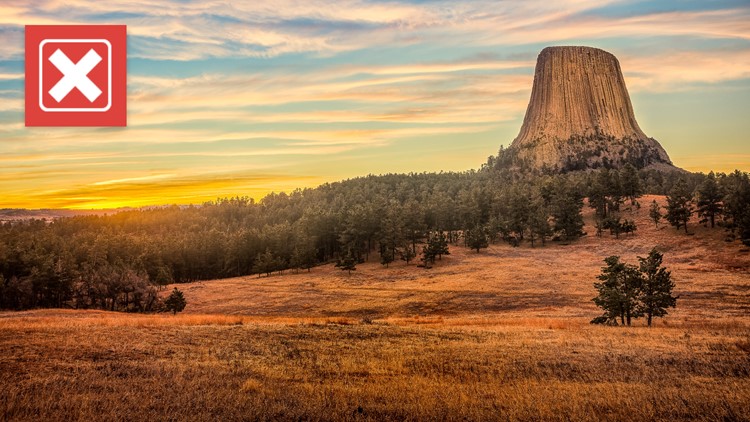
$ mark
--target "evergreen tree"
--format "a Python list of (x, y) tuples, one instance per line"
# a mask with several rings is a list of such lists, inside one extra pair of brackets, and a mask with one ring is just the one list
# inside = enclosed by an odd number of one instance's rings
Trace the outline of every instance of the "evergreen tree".
[(339, 258), (335, 266), (335, 267), (348, 271), (349, 276), (352, 270), (356, 270), (357, 259), (351, 249), (346, 253), (347, 254)]
[(381, 259), (381, 263), (387, 267), (389, 263), (395, 261), (399, 245), (403, 244), (405, 240), (404, 231), (404, 225), (402, 217), (400, 214), (400, 207), (397, 201), (391, 201), (388, 206), (380, 228), (380, 239), (379, 239)]
[(744, 245), (750, 246), (750, 175), (738, 170), (724, 178), (723, 183), (725, 186), (724, 190), (726, 194), (724, 198), (725, 218), (727, 219), (728, 229), (737, 235)]
[(431, 247), (430, 248), (429, 244), (423, 246), (422, 251), (422, 256), (421, 258), (422, 264), (421, 266), (425, 268), (431, 268), (431, 266), (435, 261), (435, 254)]
[(431, 237), (429, 241), (429, 246), (431, 253), (433, 256), (433, 263), (434, 261), (434, 256), (441, 260), (443, 255), (450, 255), (448, 241), (444, 232), (441, 231)]
[(317, 262), (317, 252), (314, 240), (306, 234), (302, 234), (298, 236), (289, 264), (289, 268), (301, 269), (305, 269), (310, 273), (311, 268), (315, 266)]
[(524, 233), (529, 225), (529, 221), (531, 200), (528, 193), (528, 189), (522, 186), (516, 185), (510, 188), (506, 199), (507, 203), (507, 215), (506, 226), (508, 230), (518, 242), (522, 241), (524, 237)]
[(658, 228), (659, 221), (661, 220), (662, 216), (661, 212), (660, 211), (661, 207), (659, 205), (656, 201), (657, 200), (653, 200), (651, 205), (649, 209), (649, 215), (650, 219), (654, 222), (656, 227)]
[(700, 222), (705, 224), (710, 221), (710, 227), (714, 229), (716, 217), (720, 215), (723, 209), (722, 204), (723, 194), (718, 184), (714, 173), (710, 172), (702, 184), (698, 187), (697, 194), (697, 213), (701, 218)]
[(667, 198), (667, 213), (666, 218), (678, 231), (680, 227), (684, 227), (685, 233), (688, 233), (687, 225), (693, 212), (692, 203), (692, 196), (684, 179), (679, 178), (671, 190)]
[(638, 257), (640, 264), (640, 271), (642, 274), (642, 284), (639, 297), (639, 313), (647, 315), (647, 325), (652, 326), (652, 317), (662, 317), (667, 315), (667, 308), (676, 306), (676, 297), (672, 296), (672, 291), (675, 285), (671, 278), (671, 273), (661, 266), (663, 257), (664, 256), (653, 248), (647, 257)]
[(606, 219), (613, 212), (618, 212), (623, 201), (623, 188), (619, 173), (615, 171), (605, 168), (600, 170), (594, 177), (589, 188), (589, 203), (590, 207), (595, 208), (597, 216)]
[(531, 242), (531, 246), (534, 247), (535, 240), (540, 240), (543, 246), (545, 244), (546, 238), (552, 235), (552, 230), (550, 226), (548, 212), (541, 199), (539, 198), (533, 202), (529, 217), (529, 239)]
[(290, 268), (295, 270), (295, 273), (298, 273), (300, 268), (302, 268), (302, 254), (301, 250), (299, 246), (295, 246), (295, 247), (290, 258), (289, 265)]
[(164, 302), (164, 306), (167, 311), (172, 311), (174, 316), (178, 312), (183, 311), (187, 303), (184, 297), (182, 292), (175, 287), (169, 296)]
[(584, 224), (581, 212), (583, 205), (582, 197), (576, 190), (576, 189), (563, 179), (557, 179), (554, 186), (550, 202), (550, 209), (552, 217), (554, 221), (554, 230), (560, 233), (564, 240), (570, 240), (576, 239), (584, 234), (583, 229)]
[(272, 272), (277, 270), (279, 266), (279, 262), (268, 247), (263, 254), (258, 254), (255, 260), (255, 263), (253, 267), (253, 272), (257, 273), (259, 277), (264, 273), (268, 276), (270, 276)]
[(483, 227), (477, 226), (471, 229), (470, 229), (465, 232), (467, 246), (471, 249), (476, 249), (477, 253), (482, 249), (489, 246), (487, 235)]
[(637, 227), (635, 221), (633, 220), (624, 219), (622, 223), (621, 224), (621, 231), (626, 234), (634, 233), (637, 229)]
[(596, 173), (590, 183), (588, 191), (588, 199), (589, 207), (595, 209), (597, 217), (602, 220), (607, 217), (608, 189), (609, 169), (604, 169)]
[(605, 229), (609, 229), (611, 235), (614, 235), (618, 240), (620, 234), (623, 230), (622, 223), (620, 217), (615, 217), (611, 215), (603, 221), (603, 226)]
[(632, 205), (636, 205), (638, 199), (643, 193), (643, 189), (641, 180), (637, 170), (632, 164), (628, 163), (620, 170), (620, 180), (622, 188), (622, 195), (629, 199)]
[(388, 268), (389, 264), (394, 261), (395, 258), (393, 254), (393, 249), (392, 249), (388, 247), (384, 247), (384, 245), (381, 245), (381, 249), (380, 253), (381, 259), (381, 264)]
[(416, 257), (416, 253), (414, 251), (411, 244), (407, 243), (405, 243), (399, 250), (400, 259), (406, 262), (407, 266), (408, 265), (410, 261), (414, 259)]
[(621, 262), (618, 256), (610, 256), (604, 260), (607, 265), (602, 268), (602, 272), (597, 278), (601, 281), (593, 284), (599, 295), (593, 299), (594, 303), (605, 311), (601, 317), (593, 319), (591, 323), (616, 323), (618, 317), (622, 325), (631, 325), (631, 319), (640, 316), (640, 309), (638, 305), (638, 293), (643, 281), (638, 269), (634, 266)]

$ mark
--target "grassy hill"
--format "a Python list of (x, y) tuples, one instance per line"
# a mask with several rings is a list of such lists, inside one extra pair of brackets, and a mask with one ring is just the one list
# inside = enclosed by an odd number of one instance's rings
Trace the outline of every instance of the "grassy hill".
[(664, 263), (672, 272), (680, 302), (669, 322), (710, 318), (743, 317), (750, 309), (750, 250), (738, 246), (738, 242), (725, 242), (726, 234), (721, 228), (709, 229), (692, 222), (689, 236), (663, 222), (657, 228), (648, 218), (648, 204), (655, 199), (664, 205), (664, 197), (648, 196), (641, 198), (642, 208), (623, 212), (624, 217), (635, 220), (638, 228), (636, 235), (622, 235), (617, 239), (608, 233), (596, 237), (593, 221), (593, 209), (584, 208), (587, 236), (569, 244), (549, 242), (545, 245), (513, 247), (502, 242), (478, 253), (461, 246), (451, 245), (451, 255), (445, 256), (431, 269), (420, 268), (414, 263), (394, 262), (387, 268), (381, 265), (376, 253), (349, 275), (331, 265), (316, 267), (310, 272), (275, 274), (270, 277), (250, 276), (177, 285), (183, 291), (188, 302), (186, 313), (212, 313), (274, 317), (347, 317), (353, 320), (363, 318), (388, 320), (415, 317), (481, 319), (498, 317), (577, 318), (589, 320), (598, 313), (590, 298), (596, 295), (592, 285), (600, 271), (605, 257), (616, 254), (629, 263), (637, 263), (637, 256), (645, 256), (654, 246), (664, 253)]
[[(648, 202), (657, 197), (643, 197), (644, 208), (623, 214), (636, 220), (638, 232), (620, 238), (595, 236), (590, 209), (585, 210), (587, 236), (568, 245), (549, 243), (543, 247), (494, 245), (478, 254), (456, 245), (432, 270), (396, 262), (386, 269), (374, 261), (360, 265), (350, 276), (328, 264), (306, 273), (215, 280), (179, 285), (189, 303), (183, 315), (122, 314), (99, 311), (43, 310), (0, 314), (0, 417), (4, 420), (100, 419), (241, 420), (684, 420), (749, 420), (750, 408), (750, 250), (725, 241), (725, 232), (692, 225), (690, 236), (662, 224), (658, 229), (647, 218)], [(595, 293), (592, 285), (606, 255), (617, 255), (633, 263), (655, 246), (661, 250), (676, 282), (677, 308), (649, 329), (640, 321), (632, 328), (593, 326), (587, 322), (599, 313), (591, 301)]]

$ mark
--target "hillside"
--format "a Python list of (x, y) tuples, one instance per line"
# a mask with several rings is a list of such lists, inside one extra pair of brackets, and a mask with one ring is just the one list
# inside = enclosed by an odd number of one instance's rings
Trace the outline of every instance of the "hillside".
[[(478, 254), (459, 246), (429, 271), (399, 262), (386, 269), (376, 262), (361, 264), (351, 276), (329, 265), (316, 267), (309, 273), (243, 277), (178, 285), (190, 303), (183, 314), (133, 314), (101, 311), (45, 310), (0, 313), (0, 403), (2, 420), (146, 420), (165, 414), (176, 420), (640, 420), (750, 420), (750, 250), (724, 241), (725, 231), (691, 225), (691, 237), (668, 226), (655, 227), (646, 220), (647, 206), (632, 213), (638, 225), (637, 234), (617, 239), (593, 235), (591, 209), (585, 208), (588, 236), (567, 245), (549, 243), (543, 247), (494, 245)], [(649, 329), (640, 321), (630, 328), (589, 325), (588, 320), (600, 313), (591, 304), (592, 284), (604, 257), (616, 253), (631, 262), (654, 246), (661, 249), (677, 283), (678, 308)], [(655, 197), (643, 197), (646, 205)]]
[(617, 255), (633, 264), (655, 246), (665, 254), (664, 263), (672, 272), (680, 300), (669, 321), (711, 318), (745, 317), (750, 307), (750, 251), (734, 242), (725, 242), (726, 233), (721, 228), (709, 229), (692, 222), (689, 236), (663, 222), (656, 228), (648, 218), (648, 204), (655, 199), (663, 205), (664, 197), (646, 196), (639, 200), (645, 206), (636, 210), (623, 212), (624, 217), (635, 219), (638, 229), (635, 235), (621, 235), (619, 240), (607, 233), (597, 238), (593, 225), (593, 209), (584, 208), (587, 236), (570, 244), (549, 243), (532, 248), (527, 242), (517, 248), (501, 242), (477, 253), (462, 246), (451, 246), (451, 253), (430, 269), (419, 268), (413, 263), (407, 266), (403, 261), (395, 262), (386, 268), (379, 264), (377, 254), (371, 254), (370, 263), (360, 264), (350, 276), (330, 264), (313, 268), (311, 272), (275, 274), (270, 277), (249, 276), (177, 285), (185, 294), (188, 304), (185, 313), (211, 313), (281, 317), (341, 317), (378, 319), (422, 317), (467, 318), (513, 317), (534, 318), (579, 318), (588, 320), (598, 313), (591, 300), (594, 295), (593, 284), (606, 256)]

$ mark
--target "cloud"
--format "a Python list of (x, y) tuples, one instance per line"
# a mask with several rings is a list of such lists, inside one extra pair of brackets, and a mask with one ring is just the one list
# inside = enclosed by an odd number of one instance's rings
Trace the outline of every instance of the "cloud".
[(158, 175), (143, 176), (126, 178), (120, 179), (108, 180), (92, 183), (92, 186), (102, 186), (118, 184), (118, 185), (131, 183), (135, 182), (139, 182), (161, 180), (170, 178), (176, 176), (173, 174), (156, 174)]
[[(261, 194), (271, 189), (286, 189), (325, 180), (337, 170), (321, 165), (309, 176), (294, 176), (295, 169), (328, 160), (386, 154), (423, 139), (453, 136), (467, 150), (496, 135), (498, 144), (511, 141), (497, 128), (522, 119), (532, 85), (534, 60), (541, 46), (552, 44), (584, 44), (602, 47), (619, 56), (630, 92), (655, 91), (665, 95), (677, 90), (688, 91), (750, 78), (750, 6), (716, 10), (647, 12), (626, 1), (412, 1), (379, 2), (366, 0), (242, 2), (175, 0), (157, 3), (140, 0), (87, 1), (81, 0), (4, 0), (0, 10), (0, 203), (76, 207), (172, 202), (199, 202), (216, 192)], [(129, 36), (129, 128), (123, 129), (61, 128), (23, 128), (23, 94), (22, 90), (23, 24), (72, 24), (81, 23), (127, 23)], [(446, 148), (424, 151), (425, 157), (446, 157)], [(607, 12), (610, 6), (629, 9), (627, 15)], [(452, 163), (459, 154), (455, 144), (450, 153)], [(467, 168), (479, 163), (466, 156)]]
[(722, 50), (718, 49), (705, 51), (680, 51), (663, 54), (637, 55), (627, 55), (620, 60), (626, 74), (628, 86), (632, 91), (650, 91), (667, 92), (682, 91), (703, 84), (714, 84), (726, 81), (745, 79), (750, 78), (750, 49), (744, 50)]

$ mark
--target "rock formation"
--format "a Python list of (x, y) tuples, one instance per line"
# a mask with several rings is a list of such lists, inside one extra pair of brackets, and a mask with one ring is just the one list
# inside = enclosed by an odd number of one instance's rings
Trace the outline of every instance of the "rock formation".
[(628, 162), (639, 168), (650, 167), (674, 169), (666, 152), (657, 141), (646, 136), (636, 121), (619, 63), (615, 56), (605, 51), (589, 47), (547, 47), (538, 55), (531, 97), (520, 133), (500, 159), (516, 167), (555, 172), (561, 172), (603, 167), (617, 168)]

